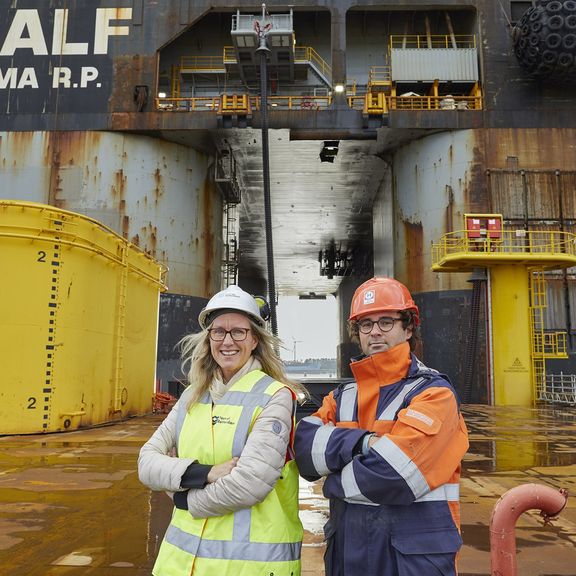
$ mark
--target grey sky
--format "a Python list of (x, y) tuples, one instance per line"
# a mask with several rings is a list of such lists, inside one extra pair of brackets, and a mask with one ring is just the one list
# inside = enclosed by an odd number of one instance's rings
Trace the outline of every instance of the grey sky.
[(339, 337), (336, 299), (332, 296), (328, 296), (326, 300), (300, 300), (296, 297), (279, 297), (277, 310), (278, 332), (284, 344), (281, 354), (282, 360), (294, 360), (294, 345), (296, 349), (296, 360), (303, 360), (309, 358), (335, 358), (337, 342)]

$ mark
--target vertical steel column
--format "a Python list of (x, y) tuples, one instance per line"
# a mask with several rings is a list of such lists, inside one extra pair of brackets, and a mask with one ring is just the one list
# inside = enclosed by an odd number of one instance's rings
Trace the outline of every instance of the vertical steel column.
[[(260, 57), (260, 81), (261, 103), (260, 107), (261, 115), (261, 129), (264, 197), (267, 264), (268, 297), (270, 309), (271, 331), (276, 337), (277, 329), (276, 302), (272, 231), (270, 185), (269, 156), (267, 105), (267, 58), (270, 51), (266, 44), (267, 29), (263, 24), (259, 29), (260, 44), (256, 51)], [(262, 25), (265, 18), (265, 4), (262, 4)]]
[(491, 290), (493, 342), (494, 398), (497, 406), (513, 405), (531, 407), (535, 401), (532, 388), (532, 335), (529, 273), (525, 266), (516, 264), (505, 264), (492, 267), (490, 271), (491, 279)]

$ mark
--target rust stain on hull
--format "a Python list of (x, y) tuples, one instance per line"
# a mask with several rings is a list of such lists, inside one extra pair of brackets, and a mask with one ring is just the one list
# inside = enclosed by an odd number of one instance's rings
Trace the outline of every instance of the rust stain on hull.
[(124, 170), (120, 169), (114, 173), (114, 183), (112, 186), (111, 191), (113, 198), (118, 198), (118, 202), (120, 203), (123, 201), (125, 194), (125, 189), (127, 180), (127, 176), (124, 174)]
[(486, 168), (503, 169), (508, 168), (507, 161), (508, 157), (517, 157), (519, 169), (538, 169), (542, 168), (568, 170), (574, 170), (574, 158), (576, 147), (576, 129), (545, 128), (547, 129), (487, 129), (483, 131), (485, 135)]
[(423, 291), (423, 277), (422, 273), (424, 264), (423, 259), (423, 227), (421, 222), (415, 223), (404, 221), (403, 224), (406, 246), (406, 261), (410, 263), (406, 268), (406, 282), (412, 291), (416, 293)]
[[(100, 144), (100, 134), (96, 132), (88, 132), (72, 131), (70, 132), (51, 132), (46, 135), (47, 141), (45, 159), (46, 165), (50, 167), (49, 176), (48, 203), (63, 209), (74, 209), (74, 206), (70, 206), (66, 197), (74, 191), (63, 190), (62, 185), (63, 179), (62, 172), (65, 167), (77, 166), (89, 173), (90, 169), (87, 160), (88, 151), (97, 150)], [(98, 156), (94, 154), (94, 178), (98, 177), (96, 166), (98, 165)], [(65, 193), (63, 198), (61, 192)]]
[(161, 200), (164, 193), (164, 186), (163, 182), (162, 175), (160, 168), (157, 168), (154, 173), (154, 179), (155, 185), (154, 192), (155, 204), (158, 205)]
[(203, 183), (201, 199), (202, 203), (202, 234), (204, 254), (203, 264), (204, 272), (204, 288), (206, 295), (212, 292), (213, 275), (214, 241), (214, 234), (212, 230), (212, 223), (213, 219), (212, 208), (212, 196), (215, 192), (214, 188), (211, 184), (207, 175)]
[[(112, 85), (111, 104), (111, 110), (118, 112), (137, 112), (137, 105), (135, 99), (135, 86), (147, 86), (151, 87), (155, 85), (154, 77), (156, 68), (156, 55), (136, 55), (122, 56), (118, 55), (113, 59), (114, 69), (113, 73), (115, 80)], [(154, 96), (151, 89), (148, 93), (148, 104), (148, 108)], [(116, 126), (116, 130), (122, 127)]]

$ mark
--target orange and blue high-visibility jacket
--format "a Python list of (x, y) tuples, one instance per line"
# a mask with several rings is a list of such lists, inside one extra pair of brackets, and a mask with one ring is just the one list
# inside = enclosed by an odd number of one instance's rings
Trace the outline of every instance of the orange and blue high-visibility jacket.
[[(341, 385), (327, 396), (318, 412), (299, 421), (295, 437), (296, 458), (301, 476), (311, 481), (325, 476), (323, 492), (330, 501), (331, 516), (326, 526), (327, 548), (325, 559), (327, 576), (346, 576), (360, 573), (364, 576), (390, 576), (420, 574), (427, 576), (450, 576), (456, 573), (455, 558), (462, 542), (460, 535), (459, 490), (461, 460), (468, 448), (468, 435), (455, 392), (447, 377), (423, 365), (409, 350), (408, 344), (404, 343), (389, 350), (355, 361), (351, 365), (356, 381)], [(371, 432), (381, 437), (369, 448), (366, 442)]]

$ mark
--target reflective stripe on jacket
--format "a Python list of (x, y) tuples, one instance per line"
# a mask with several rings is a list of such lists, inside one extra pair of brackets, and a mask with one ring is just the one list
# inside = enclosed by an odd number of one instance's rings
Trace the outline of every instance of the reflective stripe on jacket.
[[(300, 556), (302, 528), (298, 515), (298, 473), (294, 460), (287, 462), (274, 488), (260, 504), (225, 515), (207, 518), (195, 518), (188, 511), (175, 509), (157, 558), (153, 573), (157, 576), (178, 576), (194, 574), (202, 575), (243, 576), (255, 575), (296, 576), (300, 575)], [(178, 452), (180, 457), (193, 459), (208, 464), (220, 463), (240, 455), (254, 422), (273, 395), (284, 386), (262, 372), (256, 370), (248, 373), (232, 386), (224, 396), (213, 404), (208, 394), (192, 406), (178, 425)]]
[[(459, 481), (462, 458), (468, 447), (467, 433), (453, 388), (447, 378), (424, 365), (411, 354), (407, 376), (389, 384), (379, 385), (379, 354), (360, 362), (360, 369), (354, 370), (357, 381), (342, 385), (326, 397), (319, 411), (299, 422), (295, 437), (296, 457), (301, 475), (311, 481), (325, 475), (324, 495), (331, 499), (331, 517), (325, 529), (328, 542), (326, 565), (327, 576), (355, 573), (361, 562), (363, 576), (386, 576), (405, 572), (428, 574), (455, 574), (454, 557), (460, 546)], [(377, 433), (381, 438), (363, 453), (358, 453), (358, 447), (367, 432)], [(359, 400), (358, 387), (374, 391), (374, 395), (365, 406)], [(445, 565), (439, 572), (428, 564), (433, 560)], [(368, 427), (360, 427), (360, 420)]]

